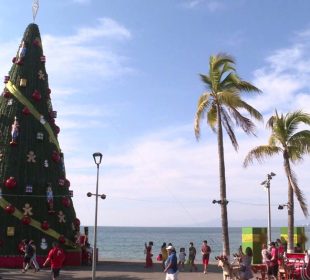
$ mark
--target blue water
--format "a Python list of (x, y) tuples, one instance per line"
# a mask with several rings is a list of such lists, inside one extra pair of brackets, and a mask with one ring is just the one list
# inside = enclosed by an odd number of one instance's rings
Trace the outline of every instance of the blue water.
[[(99, 250), (99, 259), (106, 260), (145, 260), (144, 249), (144, 243), (152, 240), (154, 244), (153, 249), (154, 260), (160, 251), (160, 248), (163, 242), (169, 243), (170, 242), (175, 246), (178, 251), (180, 247), (185, 247), (188, 253), (189, 242), (193, 242), (198, 252), (199, 251), (203, 240), (207, 240), (212, 249), (212, 260), (216, 256), (222, 254), (222, 247), (221, 228), (210, 228), (196, 227), (192, 228), (188, 227), (180, 228), (148, 227), (98, 227), (97, 238), (97, 246)], [(238, 248), (241, 244), (241, 236), (242, 228), (229, 228), (230, 244), (231, 255), (239, 249)], [(272, 228), (272, 240), (274, 240), (280, 236), (280, 228)], [(89, 227), (89, 241), (93, 246), (93, 227)], [(306, 228), (306, 234), (308, 237), (310, 233), (308, 228)], [(83, 226), (80, 233), (84, 232)], [(306, 247), (309, 248), (309, 241)]]

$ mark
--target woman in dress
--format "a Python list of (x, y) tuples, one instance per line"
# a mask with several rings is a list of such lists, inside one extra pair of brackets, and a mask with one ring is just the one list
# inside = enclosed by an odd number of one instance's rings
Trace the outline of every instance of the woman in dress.
[(243, 280), (247, 280), (253, 278), (253, 274), (251, 266), (253, 254), (252, 249), (249, 247), (247, 247), (245, 251), (245, 254), (242, 254), (241, 258), (240, 267), (240, 279)]
[(146, 259), (145, 268), (151, 268), (153, 266), (152, 255), (153, 257), (152, 250), (153, 243), (154, 242), (150, 241), (147, 246), (147, 243), (145, 243), (145, 249)]

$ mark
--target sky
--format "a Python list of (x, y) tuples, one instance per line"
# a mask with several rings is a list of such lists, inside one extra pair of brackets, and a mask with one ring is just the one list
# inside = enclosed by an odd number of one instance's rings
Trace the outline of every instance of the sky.
[[(237, 70), (241, 78), (255, 84), (263, 93), (259, 96), (245, 96), (246, 101), (263, 114), (265, 122), (257, 123), (257, 137), (249, 137), (236, 128), (239, 150), (235, 151), (225, 136), (225, 155), (229, 226), (267, 226), (268, 208), (267, 193), (261, 183), (271, 171), (277, 175), (271, 180), (271, 226), (287, 226), (287, 210), (278, 211), (278, 205), (287, 203), (287, 185), (281, 156), (244, 168), (242, 163), (249, 150), (258, 145), (266, 144), (270, 131), (266, 130), (266, 122), (276, 109), (281, 114), (301, 109), (310, 114), (310, 2), (282, 0), (223, 1), (207, 0), (41, 0), (35, 22), (39, 25), (49, 78), (53, 108), (58, 114), (56, 121), (61, 130), (58, 139), (65, 158), (66, 173), (74, 193), (73, 202), (78, 217), (83, 225), (94, 225), (95, 199), (86, 197), (87, 192), (95, 192), (97, 169), (92, 156), (93, 152), (101, 152), (103, 156), (99, 171), (99, 194), (106, 194), (106, 200), (98, 200), (98, 225), (107, 226), (220, 226), (220, 206), (211, 202), (219, 198), (218, 161), (216, 136), (203, 122), (201, 140), (196, 140), (193, 127), (198, 98), (206, 90), (198, 75), (208, 72), (209, 57), (218, 53), (226, 53), (235, 57)], [(8, 72), (27, 25), (32, 22), (32, 1), (0, 0), (0, 72), (4, 77)], [(293, 168), (306, 198), (310, 203), (310, 187), (309, 156), (305, 156), (305, 160)], [(295, 207), (295, 225), (308, 224), (296, 202)]]

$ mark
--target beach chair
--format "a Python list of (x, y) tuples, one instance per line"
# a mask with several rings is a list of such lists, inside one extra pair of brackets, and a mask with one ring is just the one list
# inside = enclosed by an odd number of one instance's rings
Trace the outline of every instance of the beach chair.
[(279, 278), (282, 279), (288, 280), (289, 279), (300, 279), (302, 278), (302, 274), (305, 267), (305, 254), (301, 253), (287, 253), (284, 260), (284, 272), (279, 271)]

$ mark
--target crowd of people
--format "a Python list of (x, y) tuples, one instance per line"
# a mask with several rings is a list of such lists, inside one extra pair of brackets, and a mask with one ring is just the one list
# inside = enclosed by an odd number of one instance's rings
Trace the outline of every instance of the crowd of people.
[(283, 263), (284, 259), (284, 255), (286, 251), (286, 244), (283, 244), (281, 240), (277, 238), (276, 242), (271, 242), (269, 245), (269, 249), (266, 244), (262, 244), (262, 249), (261, 253), (262, 257), (262, 263), (267, 265), (267, 269), (268, 279), (273, 279), (271, 278), (277, 279), (278, 272), (279, 268)]
[[(164, 242), (161, 247), (160, 251), (157, 257), (157, 261), (161, 262), (163, 270), (166, 274), (166, 280), (177, 280), (177, 276), (180, 271), (185, 271), (185, 264), (189, 264), (189, 272), (198, 271), (197, 265), (195, 263), (197, 252), (193, 242), (189, 242), (188, 255), (187, 257), (185, 246), (180, 248), (177, 257), (177, 252), (175, 248), (172, 243), (167, 244)], [(211, 248), (208, 244), (207, 240), (203, 240), (200, 250), (204, 270), (202, 271), (205, 275), (207, 272), (211, 251)], [(151, 240), (149, 243), (145, 243), (145, 248), (144, 252), (146, 256), (145, 261), (145, 268), (153, 268), (153, 254), (152, 249), (154, 244)]]
[[(51, 270), (51, 278), (52, 280), (56, 280), (59, 276), (65, 257), (65, 255), (64, 250), (58, 246), (60, 245), (56, 242), (53, 243), (53, 248), (49, 251), (48, 255), (44, 263), (43, 262), (43, 267), (47, 266), (50, 262)], [(39, 271), (40, 269), (39, 265), (36, 259), (36, 247), (34, 242), (35, 241), (26, 239), (22, 241), (21, 248), (20, 248), (23, 254), (23, 264), (22, 273), (26, 273), (29, 268), (33, 265), (35, 270), (35, 272)]]

